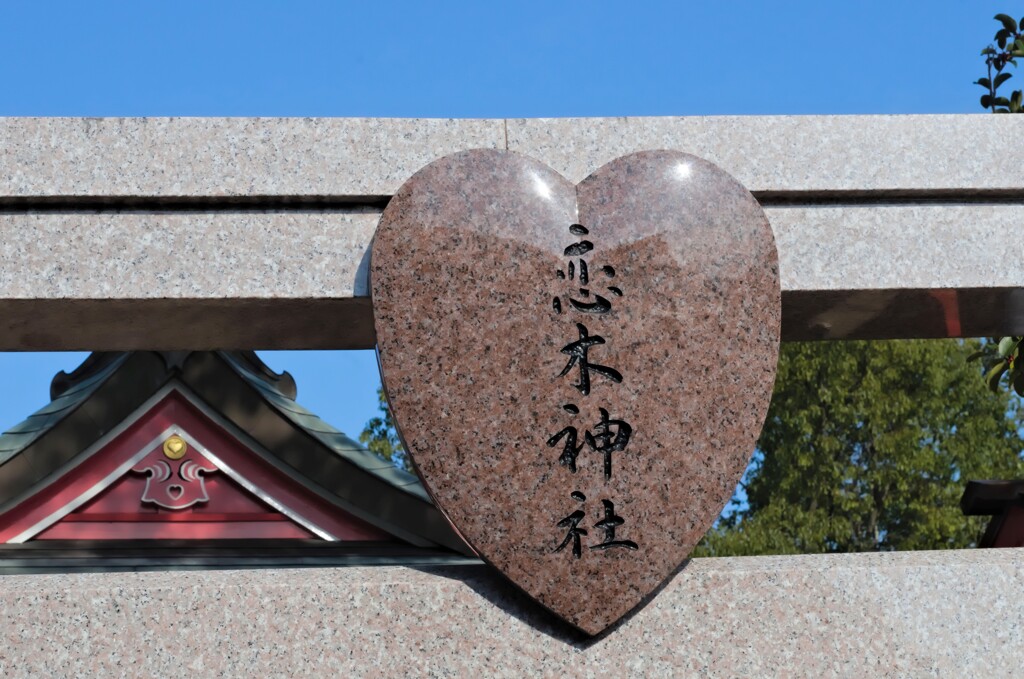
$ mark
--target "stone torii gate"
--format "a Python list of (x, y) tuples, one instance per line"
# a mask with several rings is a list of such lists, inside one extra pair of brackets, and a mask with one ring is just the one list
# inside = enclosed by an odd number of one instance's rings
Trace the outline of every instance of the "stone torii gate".
[[(0, 118), (0, 350), (372, 348), (375, 342), (367, 281), (368, 247), (382, 209), (403, 181), (434, 158), (469, 148), (509, 149), (533, 156), (576, 182), (616, 156), (651, 148), (682, 150), (715, 162), (749, 188), (766, 209), (778, 246), (783, 294), (783, 339), (950, 337), (1024, 333), (1024, 178), (1014, 146), (1024, 127), (1016, 116), (963, 115), (455, 120), (353, 119), (157, 119)], [(4, 576), (0, 580), (0, 599), (6, 611), (0, 669), (5, 673), (207, 673), (426, 674), (550, 674), (675, 675), (708, 671), (755, 676), (791, 668), (809, 674), (1014, 672), (1021, 664), (1024, 552), (995, 550), (693, 560), (644, 608), (610, 633), (591, 640), (573, 635), (485, 567), (373, 568)]]

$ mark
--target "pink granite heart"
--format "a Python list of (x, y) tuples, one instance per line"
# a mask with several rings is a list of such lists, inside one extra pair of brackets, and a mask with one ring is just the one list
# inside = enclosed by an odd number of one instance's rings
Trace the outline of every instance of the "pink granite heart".
[(595, 635), (643, 601), (677, 568), (715, 520), (733, 492), (747, 464), (766, 413), (775, 374), (780, 328), (780, 290), (773, 234), (759, 203), (739, 183), (711, 163), (683, 153), (651, 150), (613, 160), (576, 186), (542, 163), (507, 151), (473, 150), (440, 158), (403, 184), (383, 214), (372, 248), (371, 283), (379, 356), (387, 396), (407, 450), (434, 500), (475, 550), (540, 603), (584, 631)]

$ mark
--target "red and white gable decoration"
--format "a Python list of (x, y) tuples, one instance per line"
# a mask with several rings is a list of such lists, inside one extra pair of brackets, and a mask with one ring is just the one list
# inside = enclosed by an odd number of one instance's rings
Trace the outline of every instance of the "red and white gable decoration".
[(312, 491), (282, 472), (208, 416), (179, 389), (171, 388), (150, 407), (139, 410), (125, 429), (100, 441), (82, 456), (79, 465), (65, 470), (38, 492), (0, 516), (0, 543), (19, 543), (33, 540), (190, 539), (320, 539), (332, 541), (393, 542), (394, 537), (320, 499)]

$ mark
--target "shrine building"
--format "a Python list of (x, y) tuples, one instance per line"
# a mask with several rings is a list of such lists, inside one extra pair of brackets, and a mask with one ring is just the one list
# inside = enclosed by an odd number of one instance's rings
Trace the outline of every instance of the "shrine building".
[(252, 351), (136, 352), (92, 353), (76, 370), (53, 377), (50, 403), (0, 437), (0, 572), (263, 566), (480, 563), (434, 505), (416, 476), (396, 468), (296, 403), (296, 384), (288, 373), (275, 374)]

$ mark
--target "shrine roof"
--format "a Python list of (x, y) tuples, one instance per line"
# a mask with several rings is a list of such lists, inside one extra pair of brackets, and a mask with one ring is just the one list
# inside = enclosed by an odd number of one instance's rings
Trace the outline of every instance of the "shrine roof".
[(228, 362), (278, 411), (341, 457), (384, 480), (390, 485), (431, 503), (429, 496), (416, 475), (400, 469), (389, 462), (375, 455), (365, 447), (302, 406), (274, 385), (247, 368), (237, 356), (224, 352), (220, 355)]
[(170, 386), (191, 394), (226, 424), (272, 458), (279, 468), (331, 503), (417, 546), (441, 546), (466, 554), (472, 553), (431, 501), (417, 477), (372, 454), (366, 448), (297, 403), (295, 383), (288, 373), (274, 374), (253, 351), (172, 352), (95, 352), (72, 373), (58, 373), (51, 385), (51, 402), (0, 436), (0, 512), (19, 503), (77, 464), (79, 455), (97, 441), (119, 428), (158, 392)]

